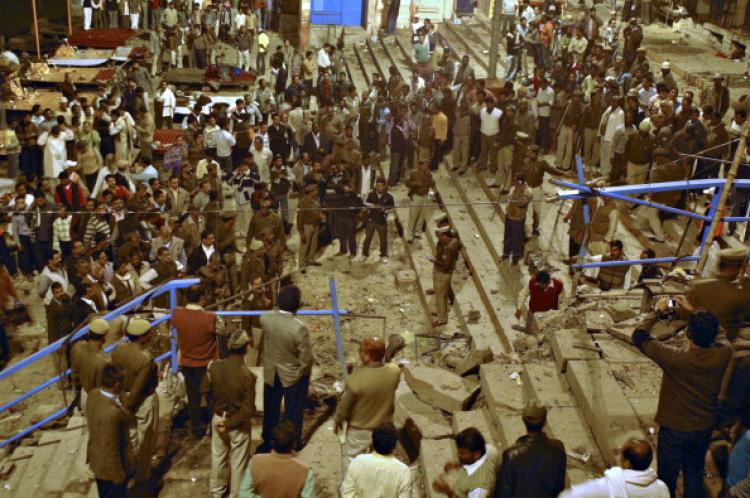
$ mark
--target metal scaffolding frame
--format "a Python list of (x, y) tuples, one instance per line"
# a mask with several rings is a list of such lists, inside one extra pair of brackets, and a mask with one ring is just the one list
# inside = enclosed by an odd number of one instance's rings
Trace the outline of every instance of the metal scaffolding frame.
[[(708, 228), (704, 230), (697, 255), (666, 257), (616, 261), (584, 262), (583, 259), (586, 255), (586, 240), (581, 246), (578, 263), (571, 265), (577, 269), (613, 266), (625, 266), (645, 264), (700, 261), (713, 229), (712, 222), (716, 216), (724, 190), (728, 182), (724, 179), (687, 180), (668, 182), (639, 184), (598, 188), (586, 185), (582, 159), (577, 155), (576, 160), (578, 183), (555, 179), (551, 179), (552, 183), (562, 188), (557, 193), (559, 200), (584, 200), (594, 197), (606, 197), (647, 207), (698, 220), (708, 224)], [(631, 196), (685, 190), (704, 190), (715, 189), (711, 205), (705, 215), (683, 209), (679, 209)], [(750, 222), (750, 216), (720, 216), (716, 219), (725, 222)], [(732, 182), (731, 189), (750, 189), (750, 179), (739, 179)], [(590, 225), (591, 215), (587, 201), (582, 203), (584, 223)]]

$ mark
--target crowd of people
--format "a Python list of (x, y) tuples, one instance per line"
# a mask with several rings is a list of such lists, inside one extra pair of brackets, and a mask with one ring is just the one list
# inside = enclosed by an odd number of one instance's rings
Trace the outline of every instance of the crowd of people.
[[(319, 265), (319, 248), (337, 242), (336, 264), (366, 263), (374, 236), (378, 235), (380, 264), (389, 264), (388, 218), (397, 205), (389, 189), (403, 186), (409, 199), (409, 218), (402, 237), (410, 244), (421, 237), (438, 198), (433, 173), (443, 166), (462, 176), (471, 168), (490, 171), (505, 207), (503, 259), (517, 266), (530, 238), (540, 234), (544, 177), (574, 174), (579, 156), (587, 177), (607, 186), (721, 177), (746, 122), (748, 100), (732, 103), (722, 74), (698, 95), (679, 87), (668, 61), (655, 67), (641, 46), (645, 32), (634, 12), (648, 25), (652, 3), (627, 4), (604, 23), (591, 5), (572, 15), (552, 0), (539, 7), (503, 0), (502, 13), (505, 77), (502, 85), (477, 77), (470, 57), (456, 58), (437, 24), (413, 17), (413, 71), (405, 77), (395, 65), (372, 75), (370, 87), (357, 89), (346, 75), (342, 42), (307, 51), (285, 40), (273, 48), (267, 31), (278, 28), (280, 5), (271, 1), (184, 2), (169, 0), (83, 0), (84, 27), (129, 27), (150, 30), (151, 67), (139, 60), (117, 69), (116, 77), (89, 99), (66, 77), (57, 109), (36, 108), (10, 120), (5, 149), (14, 190), (0, 198), (0, 304), (11, 309), (20, 301), (14, 283), (34, 282), (45, 306), (50, 344), (89, 324), (88, 336), (57, 356), (58, 369), (73, 368), (72, 382), (90, 421), (89, 461), (103, 497), (124, 496), (131, 478), (142, 482), (164, 454), (169, 424), (158, 412), (159, 373), (149, 349), (159, 331), (144, 320), (106, 323), (96, 317), (177, 276), (198, 276), (200, 284), (186, 291), (174, 313), (192, 438), (211, 437), (213, 496), (315, 496), (315, 472), (293, 456), (304, 443), (302, 418), (313, 360), (305, 323), (294, 317), (302, 298), (287, 276)], [(676, 477), (682, 469), (684, 497), (702, 496), (703, 462), (717, 418), (735, 421), (744, 414), (744, 363), (715, 342), (721, 326), (735, 345), (742, 343), (744, 254), (721, 253), (717, 278), (698, 281), (681, 306), (689, 315), (687, 351), (667, 349), (650, 337), (653, 315), (633, 335), (633, 343), (665, 370), (657, 420), (661, 427), (656, 451), (646, 440), (630, 440), (623, 446), (621, 463), (600, 479), (565, 490), (565, 448), (544, 434), (547, 408), (529, 404), (521, 416), (529, 433), (501, 454), (473, 427), (457, 435), (458, 461), (446, 463), (446, 470), (458, 470), (456, 482), (441, 477), (429, 486), (450, 497), (514, 497), (675, 496)], [(401, 374), (382, 339), (368, 338), (361, 343), (361, 366), (348, 379), (334, 418), (337, 431), (346, 428), (343, 497), (407, 497), (413, 485), (409, 468), (393, 455), (399, 435), (393, 424), (394, 396)], [(574, 263), (583, 243), (594, 261), (625, 260), (623, 243), (614, 237), (618, 218), (631, 215), (658, 245), (670, 239), (663, 226), (664, 212), (601, 198), (575, 202), (562, 221), (569, 223), (569, 262)], [(227, 105), (200, 95), (185, 115), (178, 110), (176, 89), (161, 77), (165, 68), (208, 67), (234, 66), (252, 74), (257, 84)], [(451, 280), (462, 245), (445, 216), (435, 219), (437, 247), (433, 258), (434, 327), (446, 325), (452, 297)], [(529, 314), (559, 308), (563, 283), (540, 270), (518, 298), (517, 317), (529, 298)], [(264, 372), (263, 442), (253, 457), (249, 427), (255, 410), (255, 378), (242, 360), (250, 349), (259, 349)], [(735, 448), (728, 460), (726, 496), (747, 496), (748, 442), (738, 425), (734, 431)], [(209, 309), (235, 300), (248, 310), (278, 310), (259, 319), (243, 318), (242, 331), (230, 331)], [(630, 266), (605, 266), (587, 280), (604, 291), (631, 288)], [(649, 201), (679, 208), (710, 202), (710, 193), (662, 192), (647, 195)], [(738, 189), (731, 200), (731, 214), (744, 215), (749, 209), (747, 192)], [(129, 338), (108, 357), (100, 351), (106, 341), (123, 333)], [(181, 130), (174, 144), (159, 143), (154, 133), (159, 129)], [(0, 320), (0, 361), (11, 358), (7, 336)], [(657, 266), (644, 267), (638, 280), (662, 276)], [(750, 179), (750, 154), (746, 155), (737, 176)], [(731, 222), (717, 234), (729, 237), (740, 230)], [(166, 295), (153, 300), (154, 308), (170, 308)], [(295, 231), (299, 242), (295, 255), (287, 243)], [(591, 223), (584, 223), (583, 202), (592, 210)], [(649, 468), (657, 452), (658, 474)], [(734, 378), (723, 374), (731, 362)]]

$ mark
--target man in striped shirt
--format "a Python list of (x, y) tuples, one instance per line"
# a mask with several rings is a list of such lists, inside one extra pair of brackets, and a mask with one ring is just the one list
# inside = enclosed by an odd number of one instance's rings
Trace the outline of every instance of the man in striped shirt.
[(60, 251), (64, 259), (71, 255), (72, 244), (71, 237), (71, 228), (72, 218), (68, 213), (67, 208), (63, 206), (59, 208), (57, 217), (53, 223), (53, 250)]
[(411, 498), (412, 480), (410, 468), (393, 455), (398, 439), (398, 433), (393, 423), (386, 423), (375, 429), (372, 434), (373, 452), (360, 455), (353, 459), (347, 471), (341, 489), (341, 498)]
[(102, 249), (109, 244), (111, 236), (111, 228), (107, 220), (107, 207), (105, 203), (99, 203), (96, 207), (95, 214), (88, 222), (85, 232), (84, 239), (84, 247), (92, 249)]

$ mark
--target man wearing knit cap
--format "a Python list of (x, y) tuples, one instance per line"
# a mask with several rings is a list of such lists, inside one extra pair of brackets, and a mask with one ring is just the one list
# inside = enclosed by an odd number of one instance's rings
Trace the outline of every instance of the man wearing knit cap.
[(251, 457), (251, 418), (255, 411), (255, 390), (256, 378), (245, 365), (244, 360), (250, 340), (248, 336), (242, 329), (233, 333), (228, 340), (228, 357), (211, 362), (208, 367), (208, 377), (213, 395), (213, 410), (211, 446), (212, 461), (209, 485), (213, 498), (219, 498), (225, 495), (227, 487), (227, 469), (231, 472), (230, 497), (239, 497), (240, 485)]
[(96, 318), (90, 322), (88, 335), (74, 344), (71, 351), (71, 378), (78, 402), (79, 409), (85, 407), (88, 393), (94, 388), (99, 387), (101, 372), (107, 361), (102, 352), (102, 348), (105, 342), (106, 334), (110, 331), (109, 323), (104, 320)]
[(151, 338), (151, 323), (144, 319), (133, 319), (127, 324), (126, 331), (128, 342), (118, 345), (112, 353), (111, 362), (124, 373), (123, 391), (121, 396), (123, 407), (135, 416), (135, 425), (130, 427), (130, 438), (138, 462), (136, 476), (137, 482), (143, 482), (148, 478), (158, 422), (158, 404), (155, 392), (158, 382), (158, 369), (147, 346)]
[(495, 490), (495, 497), (514, 498), (534, 497), (539, 498), (556, 498), (565, 487), (566, 465), (566, 452), (562, 442), (548, 437), (544, 431), (548, 412), (545, 407), (532, 402), (525, 407), (522, 414), (522, 419), (528, 433), (519, 438), (514, 445), (504, 450)]
[(336, 433), (342, 429), (344, 422), (348, 423), (344, 453), (344, 470), (348, 467), (352, 460), (358, 455), (366, 452), (371, 443), (373, 430), (380, 426), (393, 421), (395, 393), (401, 378), (401, 372), (397, 365), (390, 363), (384, 363), (386, 348), (385, 342), (380, 337), (367, 337), (360, 343), (359, 354), (363, 365), (354, 371), (346, 380), (346, 387), (334, 415)]

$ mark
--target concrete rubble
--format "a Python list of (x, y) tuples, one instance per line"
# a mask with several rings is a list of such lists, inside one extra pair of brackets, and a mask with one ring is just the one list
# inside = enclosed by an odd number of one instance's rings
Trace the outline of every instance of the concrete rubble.
[(408, 385), (420, 400), (450, 413), (457, 411), (468, 409), (474, 395), (476, 391), (468, 388), (461, 377), (444, 369), (433, 367), (416, 365), (418, 366), (408, 366), (403, 369), (405, 379)]

